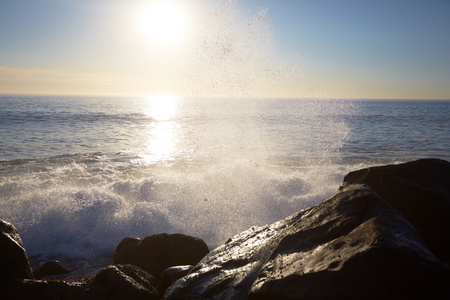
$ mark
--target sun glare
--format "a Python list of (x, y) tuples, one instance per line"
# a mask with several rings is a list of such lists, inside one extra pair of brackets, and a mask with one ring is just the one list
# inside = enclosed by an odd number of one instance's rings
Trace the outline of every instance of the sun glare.
[(153, 120), (149, 125), (149, 130), (147, 136), (147, 152), (140, 155), (141, 159), (137, 160), (136, 163), (151, 164), (171, 160), (176, 150), (177, 136), (177, 122), (171, 119), (176, 115), (179, 97), (167, 95), (154, 95), (154, 96), (145, 97), (147, 105), (143, 110), (144, 114), (152, 118)]
[(185, 40), (189, 31), (190, 24), (188, 8), (183, 5), (181, 1), (157, 0), (152, 2), (145, 6), (140, 8), (137, 14), (136, 21), (138, 30), (143, 37), (154, 46), (163, 47), (165, 51), (170, 47), (176, 46)]
[(171, 119), (175, 114), (177, 109), (178, 97), (169, 95), (155, 95), (146, 97), (147, 102), (148, 106), (144, 112), (147, 116), (151, 117), (157, 121), (167, 121)]

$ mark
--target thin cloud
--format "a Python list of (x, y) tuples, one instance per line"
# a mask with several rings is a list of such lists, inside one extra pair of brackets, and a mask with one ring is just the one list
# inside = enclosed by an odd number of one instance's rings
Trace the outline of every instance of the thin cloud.
[(77, 73), (67, 72), (63, 72), (58, 70), (36, 69), (12, 68), (0, 66), (0, 80), (7, 82), (41, 82), (64, 83), (101, 83), (104, 85), (112, 84), (115, 80), (114, 78), (108, 75), (100, 74)]
[(41, 69), (13, 68), (0, 65), (0, 93), (18, 93), (22, 92), (29, 93), (60, 93), (91, 94), (101, 94), (108, 90), (112, 93), (117, 92), (116, 88), (120, 80), (110, 75), (85, 73), (67, 72), (57, 70)]

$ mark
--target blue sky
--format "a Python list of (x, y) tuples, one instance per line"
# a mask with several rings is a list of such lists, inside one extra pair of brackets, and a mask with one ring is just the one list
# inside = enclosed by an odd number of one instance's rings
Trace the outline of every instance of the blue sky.
[(254, 1), (253, 5), (261, 5), (270, 7), (270, 14), (275, 27), (279, 32), (281, 42), (287, 51), (303, 53), (306, 63), (310, 63), (315, 72), (324, 76), (353, 76), (357, 79), (379, 82), (389, 88), (387, 85), (397, 83), (399, 87), (413, 88), (417, 85), (424, 85), (424, 91), (431, 87), (443, 90), (441, 97), (450, 98), (448, 87), (450, 83), (450, 1), (366, 1), (280, 1), (280, 4), (270, 6), (270, 1)]
[(173, 33), (172, 45), (150, 37), (156, 30), (164, 33), (163, 24), (152, 23), (153, 29), (142, 30), (132, 24), (145, 5), (155, 1), (135, 0), (41, 0), (0, 0), (0, 93), (125, 94), (160, 94), (240, 96), (384, 98), (450, 98), (450, 1), (354, 1), (308, 0), (286, 1), (250, 0), (232, 1), (197, 0), (187, 1), (173, 0), (173, 10), (179, 10), (181, 18), (186, 17), (186, 23), (179, 26), (191, 28), (191, 32)]

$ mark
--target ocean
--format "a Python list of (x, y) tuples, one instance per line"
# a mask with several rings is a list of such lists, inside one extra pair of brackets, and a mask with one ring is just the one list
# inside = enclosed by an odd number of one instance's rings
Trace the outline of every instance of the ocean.
[(183, 98), (168, 96), (141, 97), (0, 95), (0, 218), (15, 224), (33, 263), (52, 259), (87, 268), (110, 260), (117, 244), (126, 236), (143, 237), (157, 233), (182, 233), (203, 238), (212, 249), (232, 236), (252, 226), (271, 223), (324, 200), (336, 192), (345, 174), (353, 170), (376, 165), (398, 163), (429, 157), (450, 160), (450, 101), (420, 100), (307, 99), (219, 98)]

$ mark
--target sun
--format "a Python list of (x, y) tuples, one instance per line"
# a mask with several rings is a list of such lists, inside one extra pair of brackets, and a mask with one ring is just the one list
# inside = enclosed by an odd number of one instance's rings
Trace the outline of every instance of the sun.
[(148, 107), (145, 109), (144, 113), (148, 116), (152, 118), (157, 121), (168, 121), (173, 117), (176, 112), (179, 99), (178, 97), (170, 95), (155, 95), (151, 96), (144, 97), (146, 98)]
[(182, 1), (170, 0), (155, 0), (140, 8), (135, 19), (137, 28), (142, 37), (148, 41), (153, 46), (160, 47), (167, 51), (167, 48), (179, 45), (186, 40), (190, 29), (190, 24), (191, 22), (188, 8), (184, 5)]

